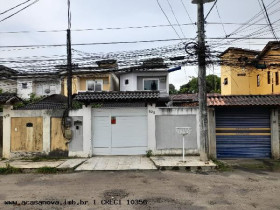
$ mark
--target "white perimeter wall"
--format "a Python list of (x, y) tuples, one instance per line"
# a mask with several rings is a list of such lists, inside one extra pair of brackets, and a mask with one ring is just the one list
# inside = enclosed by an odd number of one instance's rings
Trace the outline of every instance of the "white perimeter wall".
[(92, 155), (92, 130), (91, 132), (92, 126), (92, 110), (91, 106), (86, 107), (84, 105), (82, 109), (74, 110), (72, 110), (69, 112), (69, 116), (72, 116), (83, 117), (83, 150), (79, 151), (73, 151), (69, 150), (69, 156), (76, 157), (74, 156), (81, 157), (91, 157)]

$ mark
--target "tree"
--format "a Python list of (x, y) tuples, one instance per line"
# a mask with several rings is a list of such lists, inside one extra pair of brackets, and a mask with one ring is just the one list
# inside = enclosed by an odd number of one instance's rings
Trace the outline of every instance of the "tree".
[(178, 92), (173, 84), (169, 84), (169, 94), (177, 94), (177, 92)]
[[(220, 93), (221, 89), (221, 83), (220, 85), (221, 78), (216, 75), (210, 75), (206, 76), (206, 87), (207, 93)], [(180, 93), (198, 93), (198, 78), (196, 77), (192, 77), (192, 79), (186, 84), (181, 86), (179, 92)]]

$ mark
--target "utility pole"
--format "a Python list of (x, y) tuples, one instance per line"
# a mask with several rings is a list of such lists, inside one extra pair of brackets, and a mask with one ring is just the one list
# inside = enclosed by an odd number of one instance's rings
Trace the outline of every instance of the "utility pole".
[(198, 81), (199, 91), (198, 95), (199, 101), (199, 114), (200, 142), (200, 159), (203, 161), (207, 161), (208, 159), (209, 142), (208, 141), (208, 127), (207, 106), (207, 102), (206, 79), (206, 64), (205, 41), (205, 30), (204, 25), (205, 21), (204, 16), (204, 3), (212, 2), (215, 0), (192, 0), (192, 4), (197, 4), (197, 12), (198, 10), (197, 19), (197, 26), (198, 44), (197, 42), (198, 48)]
[(68, 103), (68, 109), (71, 109), (72, 107), (72, 60), (71, 43), (71, 21), (70, 4), (70, 0), (67, 0), (68, 4), (68, 21), (67, 38), (67, 74), (67, 85)]

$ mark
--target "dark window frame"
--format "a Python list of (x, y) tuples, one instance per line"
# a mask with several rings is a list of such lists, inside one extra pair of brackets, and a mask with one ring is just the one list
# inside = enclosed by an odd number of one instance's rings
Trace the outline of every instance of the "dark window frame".
[(279, 72), (275, 72), (275, 81), (276, 85), (279, 85)]
[(271, 78), (270, 71), (268, 71), (267, 74), (267, 83), (270, 84), (271, 84)]
[(22, 89), (27, 89), (28, 88), (28, 84), (26, 83), (22, 83)]
[(228, 77), (224, 78), (223, 84), (226, 85), (228, 85), (228, 78), (226, 78)]

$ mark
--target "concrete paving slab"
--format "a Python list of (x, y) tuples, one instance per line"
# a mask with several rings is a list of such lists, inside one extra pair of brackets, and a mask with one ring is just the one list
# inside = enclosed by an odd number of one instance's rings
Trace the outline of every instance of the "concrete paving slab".
[(110, 170), (110, 171), (115, 170), (155, 170), (157, 169), (153, 163), (149, 158), (142, 156), (99, 156), (97, 157), (93, 157), (89, 159), (86, 161), (76, 169), (74, 170), (78, 171), (91, 170), (105, 171)]
[(43, 161), (39, 162), (23, 161), (13, 161), (8, 163), (13, 167), (25, 169), (34, 169), (44, 167), (57, 167), (66, 161), (64, 160), (61, 160), (57, 161)]
[(75, 171), (80, 171), (89, 170), (93, 170), (96, 165), (97, 164), (99, 159), (97, 158), (91, 158), (85, 161), (85, 162), (75, 169)]
[(0, 168), (5, 168), (6, 166), (7, 161), (6, 160), (4, 161), (0, 161)]
[(185, 162), (182, 161), (182, 157), (180, 156), (155, 156), (151, 157), (151, 159), (154, 163), (158, 169), (175, 169), (194, 170), (200, 170), (198, 169), (207, 170), (211, 170), (215, 168), (216, 166), (216, 164), (211, 161), (206, 162), (200, 161), (199, 156), (186, 156), (185, 158)]
[(63, 163), (56, 168), (63, 169), (71, 169), (79, 165), (87, 160), (88, 159), (83, 158), (85, 159), (69, 159), (67, 160)]

